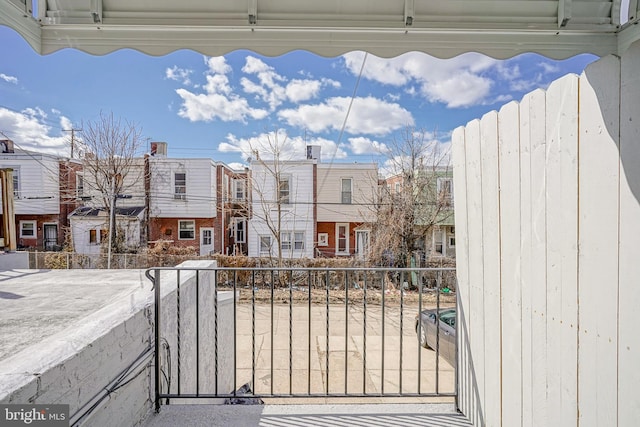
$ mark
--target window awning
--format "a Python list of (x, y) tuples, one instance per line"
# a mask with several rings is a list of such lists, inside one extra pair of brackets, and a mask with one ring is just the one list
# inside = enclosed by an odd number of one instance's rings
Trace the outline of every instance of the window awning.
[(239, 49), (249, 49), (267, 56), (280, 55), (292, 50), (302, 49), (324, 56), (335, 56), (354, 50), (365, 50), (377, 56), (389, 57), (412, 51), (421, 51), (440, 58), (449, 58), (465, 52), (475, 51), (497, 58), (508, 58), (524, 52), (536, 52), (551, 58), (562, 59), (581, 53), (603, 55), (622, 52), (634, 41), (640, 38), (638, 22), (639, 0), (445, 0), (179, 0), (39, 0), (34, 8), (33, 0), (0, 0), (0, 24), (15, 28), (40, 54), (48, 54), (64, 48), (74, 48), (98, 56), (123, 48), (132, 48), (151, 55), (163, 55), (179, 49), (191, 49), (213, 57)]

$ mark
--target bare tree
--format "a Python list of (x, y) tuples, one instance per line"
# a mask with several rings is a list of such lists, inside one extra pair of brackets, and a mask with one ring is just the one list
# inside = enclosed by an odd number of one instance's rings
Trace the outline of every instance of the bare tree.
[[(269, 256), (277, 258), (277, 267), (282, 267), (283, 254), (282, 235), (284, 214), (288, 212), (284, 207), (293, 202), (292, 183), (288, 178), (288, 161), (291, 149), (288, 145), (288, 137), (285, 132), (276, 131), (268, 133), (259, 143), (260, 146), (251, 146), (252, 168), (250, 182), (253, 203), (251, 213), (254, 224), (257, 222), (266, 229), (276, 248), (274, 252), (270, 244)], [(260, 240), (259, 245), (264, 243)]]
[(101, 113), (98, 119), (83, 124), (81, 136), (81, 147), (84, 152), (83, 160), (84, 180), (85, 191), (96, 195), (99, 200), (92, 203), (107, 210), (109, 221), (109, 251), (119, 252), (123, 249), (121, 244), (123, 239), (119, 239), (117, 234), (116, 215), (116, 207), (117, 199), (129, 191), (138, 189), (143, 181), (144, 169), (141, 165), (140, 158), (135, 157), (145, 142), (141, 135), (141, 130), (136, 124), (113, 117), (113, 113), (106, 114)]
[(397, 266), (412, 266), (411, 257), (422, 248), (420, 243), (424, 242), (434, 226), (442, 222), (453, 214), (450, 182), (445, 186), (438, 185), (438, 178), (450, 177), (449, 151), (428, 132), (407, 126), (402, 132), (399, 139), (393, 139), (388, 145), (386, 168), (389, 176), (386, 180), (386, 185), (381, 187), (380, 203), (376, 207), (377, 220), (373, 230), (371, 256), (378, 262), (392, 263)]

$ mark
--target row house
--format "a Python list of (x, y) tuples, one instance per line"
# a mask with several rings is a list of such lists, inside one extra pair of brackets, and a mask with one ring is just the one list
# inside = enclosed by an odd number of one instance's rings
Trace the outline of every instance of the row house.
[(251, 163), (251, 218), (249, 222), (250, 238), (248, 246), (248, 255), (254, 257), (311, 258), (321, 256), (364, 256), (368, 249), (370, 234), (369, 224), (375, 217), (371, 206), (376, 202), (378, 177), (376, 164), (324, 164), (320, 162), (320, 147), (308, 146), (306, 159), (281, 161), (255, 159)]
[(146, 158), (149, 170), (147, 177), (147, 183), (149, 190), (149, 243), (169, 239), (175, 247), (193, 247), (201, 256), (220, 251), (223, 245), (221, 232), (215, 233), (216, 228), (221, 229), (218, 224), (217, 199), (217, 164), (213, 160), (204, 158), (170, 158), (166, 156), (166, 144), (156, 143), (156, 150), (152, 146), (151, 155)]
[[(443, 166), (419, 169), (414, 175), (417, 184), (414, 190), (419, 193), (414, 196), (416, 213), (415, 218), (415, 233), (419, 238), (421, 249), (426, 256), (436, 256), (455, 257), (455, 232), (453, 175), (451, 167)], [(387, 177), (384, 182), (384, 190), (381, 196), (383, 200), (391, 201), (399, 197), (406, 197), (404, 185), (404, 178), (402, 174)]]
[(246, 239), (246, 214), (245, 199), (246, 172), (234, 171), (225, 164), (204, 158), (172, 158), (167, 156), (167, 144), (163, 142), (152, 142), (149, 154), (129, 161), (120, 174), (110, 178), (98, 172), (98, 168), (84, 167), (82, 197), (85, 205), (71, 214), (73, 244), (76, 251), (87, 254), (99, 253), (109, 235), (110, 229), (107, 206), (115, 205), (115, 226), (121, 230), (126, 250), (134, 252), (147, 245), (152, 246), (157, 242), (168, 241), (175, 247), (192, 248), (197, 254), (227, 253), (246, 254), (246, 247), (239, 243)]
[[(7, 197), (13, 197), (14, 217), (11, 223), (15, 225), (16, 247), (19, 249), (58, 250), (63, 246), (70, 225), (69, 216), (80, 203), (77, 197), (78, 176), (83, 164), (77, 160), (22, 150), (14, 148), (14, 144), (10, 139), (0, 140), (0, 169), (10, 169), (12, 173), (13, 193)], [(7, 220), (2, 214), (3, 222)]]

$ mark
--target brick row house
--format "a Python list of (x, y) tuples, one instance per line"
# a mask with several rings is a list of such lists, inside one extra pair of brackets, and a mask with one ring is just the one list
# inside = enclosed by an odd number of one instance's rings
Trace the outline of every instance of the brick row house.
[[(324, 257), (348, 257), (365, 258), (369, 250), (382, 182), (389, 193), (402, 191), (401, 179), (379, 181), (377, 163), (321, 163), (319, 147), (309, 145), (305, 159), (281, 161), (253, 159), (245, 170), (234, 170), (224, 163), (205, 158), (174, 158), (167, 156), (167, 143), (153, 142), (149, 154), (132, 160), (126, 172), (109, 182), (79, 160), (61, 158), (49, 155), (8, 151), (0, 155), (0, 167), (14, 169), (16, 233), (20, 249), (59, 250), (69, 235), (74, 252), (90, 255), (100, 254), (109, 236), (108, 206), (112, 202), (116, 205), (114, 226), (118, 227), (125, 252), (137, 252), (160, 241), (168, 241), (173, 247), (191, 247), (196, 254), (205, 255), (216, 253), (257, 257), (307, 258)], [(437, 192), (451, 198), (451, 208), (442, 212), (440, 222), (429, 230), (423, 230), (425, 253), (450, 255), (455, 249), (452, 208), (453, 194), (450, 171), (437, 177)], [(119, 190), (113, 197), (105, 197), (104, 186), (112, 185)]]
[[(453, 175), (451, 167), (441, 166), (436, 166), (416, 171), (414, 178), (418, 184), (416, 191), (420, 193), (413, 196), (416, 210), (414, 232), (418, 239), (420, 250), (424, 257), (455, 257), (455, 228)], [(404, 187), (404, 176), (400, 174), (385, 178), (381, 198), (386, 203), (392, 203), (398, 197), (403, 197), (406, 191)]]
[[(12, 173), (14, 214), (16, 245), (18, 249), (59, 250), (64, 244), (69, 227), (69, 214), (80, 205), (77, 196), (77, 174), (82, 168), (82, 164), (78, 160), (15, 149), (12, 140), (0, 140), (0, 169), (10, 169)], [(5, 221), (4, 214), (2, 220)]]
[(264, 256), (288, 258), (358, 256), (364, 257), (368, 249), (370, 234), (370, 223), (376, 218), (372, 208), (377, 202), (378, 174), (377, 165), (373, 163), (358, 164), (324, 163), (320, 162), (320, 147), (308, 146), (306, 159), (281, 161), (255, 159), (251, 163), (252, 216), (249, 222), (250, 238), (248, 248), (248, 256), (257, 257)]
[[(124, 177), (121, 187), (126, 191), (116, 195), (116, 223), (124, 232), (126, 247), (132, 252), (137, 252), (141, 247), (153, 245), (158, 242), (169, 242), (174, 247), (192, 248), (195, 254), (229, 253), (246, 254), (246, 249), (231, 237), (241, 235), (242, 223), (237, 217), (245, 212), (239, 208), (245, 201), (237, 199), (236, 181), (246, 182), (246, 173), (234, 171), (223, 163), (204, 158), (173, 158), (167, 156), (167, 144), (163, 142), (152, 142), (149, 154), (134, 161)], [(95, 184), (96, 179), (84, 170), (84, 192), (85, 206), (72, 214), (72, 223), (82, 224), (73, 229), (74, 249), (79, 252), (92, 253), (99, 251), (107, 236), (106, 200), (102, 200)], [(87, 242), (93, 247), (87, 252)], [(92, 211), (87, 209), (93, 204)]]

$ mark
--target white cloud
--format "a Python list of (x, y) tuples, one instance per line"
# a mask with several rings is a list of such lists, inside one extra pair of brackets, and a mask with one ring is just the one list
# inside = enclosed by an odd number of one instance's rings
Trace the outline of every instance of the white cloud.
[(0, 79), (1, 79), (9, 83), (16, 84), (18, 83), (18, 78), (16, 77), (7, 75), (3, 73), (0, 73)]
[(232, 134), (228, 134), (225, 142), (220, 143), (218, 147), (219, 151), (227, 153), (240, 153), (245, 161), (249, 158), (255, 158), (257, 152), (260, 158), (266, 160), (270, 160), (274, 158), (274, 152), (279, 151), (281, 160), (293, 160), (306, 158), (306, 145), (319, 145), (321, 148), (321, 159), (343, 159), (347, 157), (347, 153), (344, 150), (337, 146), (335, 142), (324, 138), (306, 138), (302, 136), (290, 137), (284, 129), (280, 129), (277, 131), (268, 133), (264, 133), (250, 138), (239, 138)]
[[(16, 148), (58, 155), (69, 155), (68, 135), (57, 128), (58, 134), (52, 134), (53, 128), (45, 122), (47, 115), (39, 108), (30, 108), (26, 109), (21, 112), (16, 112), (0, 107), (0, 128), (16, 143)], [(70, 129), (70, 120), (62, 115), (58, 117), (60, 129)]]
[[(425, 142), (423, 151), (421, 153), (423, 158), (422, 161), (426, 167), (431, 167), (435, 166), (442, 167), (451, 167), (451, 146), (450, 133), (445, 137), (450, 138), (445, 140), (439, 139), (432, 139)], [(395, 152), (388, 156), (380, 167), (380, 175), (387, 177), (395, 175), (411, 167), (411, 158)]]
[(542, 62), (538, 63), (538, 66), (543, 69), (544, 74), (557, 73), (560, 71), (560, 67), (555, 64), (545, 62)]
[(289, 82), (286, 87), (286, 94), (288, 99), (293, 102), (296, 103), (309, 100), (318, 96), (321, 86), (320, 82), (316, 80), (300, 80), (296, 79)]
[(323, 86), (330, 87), (337, 89), (341, 88), (341, 83), (338, 81), (332, 79), (326, 78), (321, 78), (321, 80), (320, 80)]
[(217, 57), (206, 57), (204, 58), (208, 68), (208, 72), (215, 74), (226, 74), (232, 71), (231, 67), (226, 63), (226, 59), (222, 56)]
[(248, 165), (243, 163), (237, 162), (230, 162), (232, 163), (228, 163), (227, 166), (236, 171), (243, 171), (246, 166), (248, 166)]
[(287, 98), (286, 90), (280, 83), (286, 81), (286, 78), (278, 74), (275, 69), (256, 57), (247, 56), (242, 71), (247, 74), (255, 75), (258, 80), (257, 84), (247, 78), (242, 78), (241, 83), (246, 92), (258, 95), (263, 101), (268, 103), (272, 111), (281, 104)]
[(376, 155), (388, 153), (389, 149), (385, 144), (363, 137), (357, 137), (355, 138), (349, 138), (349, 143), (350, 149), (353, 153), (357, 155), (368, 154), (372, 154)]
[[(420, 94), (430, 101), (442, 103), (450, 108), (465, 107), (481, 104), (489, 94), (493, 83), (491, 79), (486, 77), (482, 74), (500, 62), (477, 53), (470, 53), (446, 60), (435, 58), (419, 52), (412, 52), (391, 59), (379, 58), (368, 54), (362, 77), (384, 84), (395, 86), (418, 85)], [(351, 52), (343, 56), (347, 69), (355, 75), (359, 73), (363, 58), (363, 52)], [(409, 86), (404, 92), (411, 93), (413, 89)]]
[(204, 58), (207, 65), (206, 78), (206, 84), (201, 88), (205, 93), (195, 93), (183, 88), (175, 90), (182, 102), (178, 115), (193, 122), (200, 121), (212, 121), (218, 119), (226, 122), (237, 121), (246, 122), (247, 118), (264, 119), (269, 113), (262, 109), (251, 107), (246, 99), (234, 94), (227, 75), (232, 70), (224, 57)]
[(424, 82), (420, 92), (430, 101), (445, 103), (449, 108), (466, 107), (481, 103), (490, 93), (492, 81), (488, 78), (475, 75), (468, 71), (452, 74), (450, 77)]
[(181, 117), (186, 118), (193, 122), (198, 121), (212, 121), (217, 118), (223, 121), (246, 121), (247, 116), (256, 119), (261, 119), (267, 116), (267, 111), (250, 107), (246, 99), (235, 96), (228, 97), (222, 94), (218, 93), (194, 94), (184, 89), (177, 89), (176, 93), (182, 98), (183, 102), (178, 114)]
[[(413, 125), (414, 121), (410, 112), (399, 105), (371, 97), (361, 98), (354, 98), (354, 101), (345, 128), (348, 133), (356, 134), (384, 135), (404, 126)], [(286, 109), (279, 112), (278, 116), (290, 125), (308, 129), (315, 133), (330, 130), (340, 130), (342, 126), (349, 107), (350, 98), (344, 97), (333, 97), (320, 104), (300, 106), (296, 109)]]
[(165, 72), (165, 77), (171, 80), (178, 81), (185, 85), (191, 85), (190, 75), (194, 72), (191, 70), (180, 68), (176, 65), (171, 68), (167, 68)]

